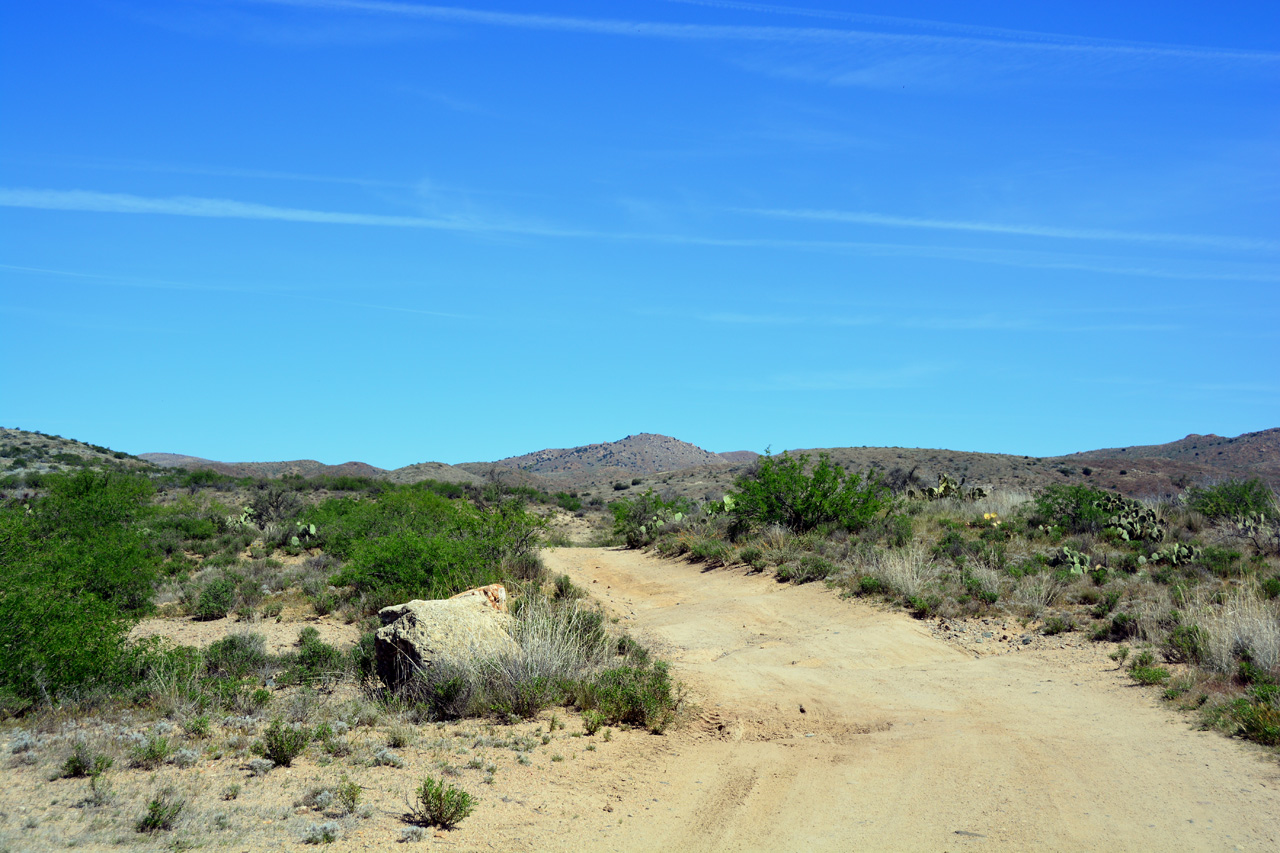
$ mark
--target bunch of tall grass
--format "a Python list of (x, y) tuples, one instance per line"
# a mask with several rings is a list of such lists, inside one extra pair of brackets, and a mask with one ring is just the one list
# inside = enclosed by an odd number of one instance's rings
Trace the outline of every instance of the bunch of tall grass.
[(1187, 621), (1203, 631), (1203, 662), (1208, 667), (1222, 674), (1235, 674), (1242, 659), (1264, 670), (1271, 670), (1280, 665), (1280, 601), (1264, 598), (1255, 585), (1244, 585), (1229, 592), (1220, 605), (1201, 595), (1188, 609)]

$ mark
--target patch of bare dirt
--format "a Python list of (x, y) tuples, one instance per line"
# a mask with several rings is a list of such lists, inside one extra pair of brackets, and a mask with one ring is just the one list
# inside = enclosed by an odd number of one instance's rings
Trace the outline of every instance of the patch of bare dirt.
[(203, 648), (234, 633), (252, 632), (265, 636), (267, 653), (274, 655), (281, 654), (296, 647), (299, 631), (306, 626), (315, 627), (321, 640), (344, 649), (356, 644), (360, 635), (358, 626), (345, 623), (336, 618), (327, 616), (307, 619), (257, 619), (241, 621), (231, 617), (201, 622), (190, 617), (149, 619), (139, 622), (129, 635), (134, 640), (160, 635), (176, 644)]
[(1210, 733), (1190, 731), (1187, 719), (1162, 706), (1152, 691), (1135, 686), (1105, 655), (1108, 648), (1062, 640), (1063, 648), (1026, 644), (1003, 627), (956, 644), (933, 636), (937, 626), (836, 596), (818, 585), (796, 587), (734, 570), (703, 571), (697, 566), (614, 550), (560, 549), (547, 557), (548, 565), (600, 595), (633, 632), (663, 647), (701, 705), (697, 722), (667, 737), (671, 753), (651, 771), (672, 796), (666, 808), (607, 850), (1270, 850), (1280, 843), (1280, 772), (1272, 753)]

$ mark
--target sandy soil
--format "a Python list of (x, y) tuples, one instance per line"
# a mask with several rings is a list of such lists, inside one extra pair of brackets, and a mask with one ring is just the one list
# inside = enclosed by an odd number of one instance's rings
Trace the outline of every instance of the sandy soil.
[(303, 627), (315, 627), (322, 641), (345, 649), (358, 642), (360, 631), (356, 625), (345, 623), (335, 617), (328, 616), (286, 620), (260, 619), (240, 621), (232, 617), (208, 621), (199, 621), (190, 617), (149, 619), (139, 622), (130, 633), (132, 640), (155, 636), (164, 637), (176, 644), (203, 648), (233, 633), (251, 632), (264, 636), (266, 650), (269, 654), (278, 655), (296, 649), (299, 632)]
[[(317, 745), (288, 767), (258, 777), (249, 772), (248, 742), (264, 726), (241, 737), (224, 722), (207, 741), (181, 741), (180, 720), (121, 719), (111, 724), (51, 717), (38, 723), (39, 747), (19, 753), (14, 728), (0, 736), (0, 851), (159, 849), (242, 851), (300, 849), (308, 829), (329, 818), (299, 800), (307, 791), (347, 776), (363, 788), (362, 815), (343, 817), (332, 851), (400, 850), (406, 799), (425, 774), (442, 774), (480, 799), (475, 813), (451, 832), (427, 831), (420, 848), (454, 851), (960, 851), (1275, 850), (1280, 842), (1280, 769), (1274, 756), (1250, 745), (1191, 729), (1189, 719), (1161, 706), (1152, 690), (1137, 687), (1093, 644), (1023, 645), (1009, 627), (972, 625), (959, 643), (948, 638), (956, 632), (861, 602), (842, 600), (821, 585), (792, 586), (734, 569), (714, 570), (612, 549), (562, 548), (544, 554), (548, 567), (589, 589), (627, 629), (669, 658), (695, 705), (684, 724), (659, 737), (635, 730), (584, 738), (580, 721), (562, 708), (516, 727), (481, 721), (413, 727), (398, 751), (403, 767), (380, 766), (372, 759), (403, 722), (387, 716), (361, 723), (358, 696), (278, 696), (275, 713), (297, 714), (299, 702), (315, 704), (314, 719), (348, 719), (350, 754), (329, 757)], [(53, 779), (72, 739), (81, 737), (117, 756), (110, 804), (90, 807), (85, 780)], [(128, 769), (124, 737), (165, 728), (182, 744), (201, 754), (193, 768)], [(139, 836), (131, 827), (150, 797), (171, 784), (191, 803), (173, 832)], [(149, 626), (199, 645), (244, 625), (224, 621)], [(292, 643), (299, 625), (287, 622), (272, 643)]]
[(562, 548), (546, 556), (549, 567), (592, 589), (637, 634), (662, 646), (702, 706), (697, 724), (667, 737), (670, 753), (647, 771), (663, 791), (658, 813), (620, 837), (596, 837), (602, 850), (1275, 850), (1280, 843), (1280, 769), (1273, 757), (1252, 746), (1188, 728), (1188, 720), (1162, 707), (1151, 691), (1134, 686), (1097, 647), (1027, 651), (1012, 643), (1004, 653), (976, 656), (933, 636), (928, 626), (902, 615), (839, 599), (819, 585), (795, 587), (734, 570), (704, 571), (683, 562), (657, 560), (634, 552)]

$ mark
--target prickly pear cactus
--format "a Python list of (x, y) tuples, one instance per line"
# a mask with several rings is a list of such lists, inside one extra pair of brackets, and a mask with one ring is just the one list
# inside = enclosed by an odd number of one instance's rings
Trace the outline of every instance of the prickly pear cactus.
[(908, 499), (933, 501), (951, 498), (970, 501), (986, 498), (987, 494), (985, 490), (977, 487), (965, 489), (963, 479), (958, 483), (945, 474), (940, 474), (938, 486), (922, 488), (918, 493), (915, 489), (907, 489)]
[(1280, 552), (1280, 523), (1259, 511), (1236, 517), (1231, 522), (1240, 536), (1251, 540), (1255, 547), (1260, 553), (1275, 552)]
[(1116, 494), (1109, 494), (1105, 497), (1094, 501), (1094, 507), (1111, 514), (1105, 529), (1125, 541), (1143, 541), (1160, 542), (1164, 540), (1166, 531), (1153, 510), (1136, 500), (1128, 499)]
[(1090, 560), (1089, 556), (1068, 546), (1064, 546), (1060, 556), (1056, 562), (1061, 565), (1073, 575), (1081, 575), (1090, 568)]
[(1199, 559), (1201, 555), (1201, 548), (1194, 546), (1188, 546), (1182, 543), (1172, 543), (1151, 554), (1149, 558), (1139, 557), (1139, 564), (1150, 564), (1167, 563), (1177, 566), (1193, 562)]

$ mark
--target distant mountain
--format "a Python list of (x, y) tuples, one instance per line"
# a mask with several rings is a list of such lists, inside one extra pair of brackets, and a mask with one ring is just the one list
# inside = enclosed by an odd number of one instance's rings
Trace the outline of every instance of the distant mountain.
[(481, 483), (483, 478), (459, 467), (437, 462), (423, 462), (384, 472), (384, 478), (394, 483), (411, 483), (429, 480), (452, 483)]
[[(1280, 428), (1231, 437), (1193, 435), (1167, 444), (1087, 451), (1056, 457), (1037, 457), (919, 448), (883, 447), (848, 447), (790, 451), (815, 457), (820, 453), (828, 453), (834, 462), (852, 471), (875, 470), (892, 482), (910, 477), (914, 482), (935, 485), (942, 473), (971, 485), (1031, 493), (1052, 483), (1084, 484), (1117, 491), (1132, 497), (1157, 498), (1174, 496), (1190, 485), (1207, 484), (1230, 478), (1258, 477), (1280, 490)], [(718, 497), (751, 468), (751, 462), (736, 462), (728, 466), (720, 464), (682, 469), (654, 479), (652, 484), (657, 490), (699, 499)]]
[(329, 465), (313, 460), (298, 460), (275, 462), (243, 462), (227, 463), (186, 455), (166, 453), (144, 453), (138, 457), (158, 466), (191, 470), (209, 469), (232, 477), (259, 477), (276, 478), (286, 476), (298, 476), (309, 477), (322, 475), (335, 476), (354, 476), (376, 478), (383, 478), (388, 472), (383, 469), (361, 462), (352, 461), (338, 465)]
[[(636, 486), (701, 498), (721, 494), (752, 467), (759, 454), (749, 451), (714, 453), (669, 436), (639, 433), (617, 441), (564, 449), (547, 449), (501, 460), (453, 465), (427, 461), (390, 471), (357, 461), (330, 466), (311, 459), (282, 462), (228, 463), (173, 453), (148, 453), (135, 456), (71, 439), (0, 427), (0, 474), (73, 470), (84, 467), (152, 469), (156, 466), (191, 470), (207, 468), (234, 476), (355, 475), (408, 484), (426, 479), (477, 484), (497, 479), (509, 485), (533, 486), (551, 491), (569, 489), (609, 497)], [(1280, 429), (1270, 429), (1233, 437), (1193, 434), (1166, 444), (1099, 449), (1055, 457), (1034, 457), (921, 448), (851, 447), (791, 451), (811, 454), (825, 452), (849, 470), (876, 470), (891, 480), (936, 483), (940, 474), (967, 479), (969, 484), (1031, 492), (1053, 482), (1084, 483), (1140, 497), (1172, 496), (1189, 486), (1231, 478), (1260, 477), (1274, 488), (1280, 487)]]
[(649, 475), (699, 466), (728, 464), (730, 460), (692, 444), (664, 435), (643, 433), (629, 436), (617, 441), (565, 449), (548, 449), (500, 460), (495, 463), (474, 463), (463, 466), (474, 471), (477, 464), (503, 466), (556, 479), (580, 479), (587, 475), (593, 478)]
[(1234, 476), (1280, 476), (1280, 428), (1244, 434), (1231, 438), (1210, 434), (1206, 435), (1192, 434), (1176, 441), (1160, 445), (1137, 446), (1096, 450), (1073, 454), (1064, 458), (1125, 460), (1159, 458), (1203, 465), (1229, 473)]

